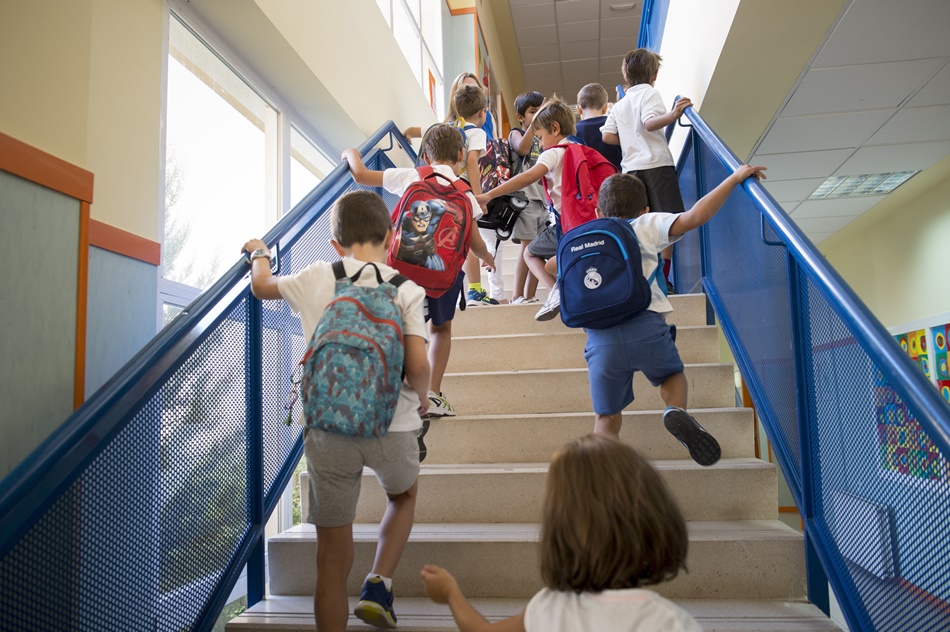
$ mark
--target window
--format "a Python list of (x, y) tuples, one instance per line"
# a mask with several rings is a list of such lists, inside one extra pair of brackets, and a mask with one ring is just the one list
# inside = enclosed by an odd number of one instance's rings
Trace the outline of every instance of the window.
[(442, 0), (377, 0), (377, 4), (391, 29), (394, 37), (413, 71), (416, 79), (439, 118), (445, 115), (442, 45)]

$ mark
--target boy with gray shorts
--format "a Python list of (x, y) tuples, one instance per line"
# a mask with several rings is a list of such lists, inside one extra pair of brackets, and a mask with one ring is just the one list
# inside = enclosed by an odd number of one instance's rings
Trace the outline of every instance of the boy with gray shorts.
[(687, 232), (704, 224), (718, 212), (734, 188), (750, 176), (761, 177), (763, 168), (742, 165), (716, 188), (701, 199), (688, 211), (681, 214), (650, 212), (646, 190), (642, 182), (631, 174), (617, 174), (606, 179), (599, 190), (597, 216), (626, 220), (634, 230), (640, 249), (643, 275), (650, 280), (651, 300), (648, 308), (622, 323), (603, 329), (586, 329), (585, 356), (595, 417), (595, 433), (619, 438), (623, 409), (634, 401), (632, 383), (635, 372), (641, 371), (654, 387), (659, 387), (661, 396), (667, 406), (663, 414), (664, 427), (688, 449), (691, 458), (701, 465), (708, 466), (718, 462), (721, 453), (719, 444), (687, 411), (688, 386), (682, 362), (675, 344), (675, 328), (666, 323), (666, 317), (673, 308), (657, 282), (656, 275), (660, 251), (677, 241)]
[[(394, 629), (392, 578), (413, 525), (419, 467), (419, 444), (417, 437), (429, 405), (427, 394), (430, 370), (426, 352), (426, 329), (423, 317), (424, 290), (408, 279), (398, 286), (395, 302), (402, 319), (405, 375), (389, 431), (382, 437), (356, 437), (307, 428), (303, 439), (310, 483), (310, 508), (307, 521), (317, 526), (316, 580), (314, 605), (317, 628), (320, 632), (345, 632), (348, 618), (346, 583), (354, 558), (353, 526), (364, 466), (373, 470), (386, 493), (388, 505), (379, 529), (378, 545), (372, 570), (365, 580), (354, 615), (373, 626)], [(387, 282), (398, 272), (384, 263), (393, 235), (388, 208), (380, 196), (371, 191), (354, 191), (339, 198), (332, 210), (332, 246), (342, 258), (345, 273), (358, 286), (377, 287), (378, 277)], [(316, 329), (328, 303), (334, 298), (336, 279), (331, 262), (319, 261), (292, 276), (274, 277), (269, 266), (270, 253), (263, 241), (252, 238), (243, 248), (250, 254), (252, 292), (257, 299), (283, 299), (300, 315), (302, 328), (307, 336)]]

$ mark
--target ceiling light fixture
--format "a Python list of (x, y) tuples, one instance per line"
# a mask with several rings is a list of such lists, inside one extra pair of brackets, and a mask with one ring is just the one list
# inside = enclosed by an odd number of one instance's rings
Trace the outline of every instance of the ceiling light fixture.
[(920, 171), (904, 171), (887, 173), (854, 175), (850, 176), (832, 176), (826, 180), (809, 196), (809, 200), (833, 199), (883, 195), (887, 195), (919, 172)]
[(636, 7), (636, 3), (630, 3), (626, 4), (622, 4), (610, 5), (611, 10), (620, 11), (633, 9)]

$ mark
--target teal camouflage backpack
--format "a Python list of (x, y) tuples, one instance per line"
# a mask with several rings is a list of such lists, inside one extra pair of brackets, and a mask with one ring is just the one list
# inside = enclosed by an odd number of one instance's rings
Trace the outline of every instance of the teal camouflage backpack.
[[(385, 436), (393, 419), (403, 377), (404, 352), (401, 314), (395, 302), (398, 287), (407, 279), (400, 274), (385, 282), (375, 264), (367, 263), (352, 277), (347, 277), (342, 260), (332, 264), (336, 280), (334, 297), (329, 303), (313, 334), (302, 360), (301, 388), (304, 420), (308, 427), (332, 433), (358, 437)], [(376, 271), (378, 287), (359, 287), (354, 284), (368, 265)]]

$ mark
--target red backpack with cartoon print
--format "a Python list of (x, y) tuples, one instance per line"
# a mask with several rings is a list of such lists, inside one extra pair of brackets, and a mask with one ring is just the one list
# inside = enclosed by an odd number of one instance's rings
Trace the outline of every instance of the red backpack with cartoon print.
[[(555, 210), (561, 235), (579, 225), (595, 219), (599, 189), (604, 180), (618, 172), (616, 166), (595, 149), (581, 143), (570, 142), (555, 145), (543, 151), (564, 151), (561, 175), (561, 208)], [(548, 204), (552, 206), (546, 179), (542, 179)]]
[(418, 167), (420, 179), (408, 185), (391, 215), (395, 235), (387, 257), (387, 264), (425, 289), (427, 297), (436, 298), (441, 296), (455, 284), (469, 251), (471, 238), (473, 209), (467, 193), (471, 191), (469, 185), (462, 179), (451, 180), (430, 167)]

